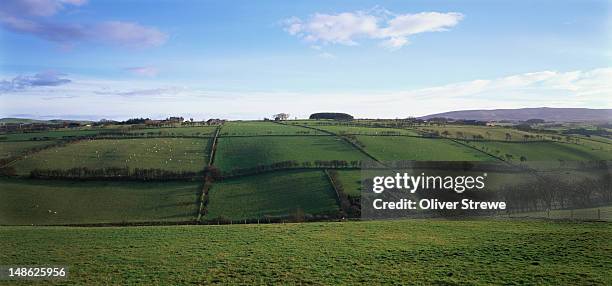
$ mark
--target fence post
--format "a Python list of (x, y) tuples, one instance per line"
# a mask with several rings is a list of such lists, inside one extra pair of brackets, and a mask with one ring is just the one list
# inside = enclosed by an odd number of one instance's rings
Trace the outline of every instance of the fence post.
[(574, 211), (572, 208), (570, 214), (570, 219), (573, 219), (574, 215)]
[(598, 215), (598, 220), (602, 220), (601, 219), (600, 209), (598, 207), (597, 211)]

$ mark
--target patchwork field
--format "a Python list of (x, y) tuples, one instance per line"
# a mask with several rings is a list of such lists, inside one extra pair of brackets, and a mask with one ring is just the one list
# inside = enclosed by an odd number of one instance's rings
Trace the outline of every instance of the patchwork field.
[(506, 158), (506, 153), (512, 156), (510, 160), (519, 161), (521, 156), (526, 158), (529, 161), (549, 161), (564, 160), (573, 161), (596, 160), (608, 160), (612, 159), (612, 153), (606, 150), (594, 149), (590, 147), (582, 145), (556, 142), (529, 142), (523, 143), (501, 142), (484, 142), (479, 141), (466, 143), (468, 144), (489, 153)]
[(36, 139), (39, 140), (60, 139), (66, 137), (66, 138), (70, 137), (87, 136), (94, 135), (108, 131), (113, 131), (108, 129), (86, 129), (84, 130), (62, 130), (54, 131), (38, 132), (22, 133), (18, 133), (0, 134), (0, 138), (6, 138), (2, 140), (11, 141), (24, 141)]
[(331, 132), (335, 134), (344, 134), (367, 135), (401, 135), (420, 136), (416, 131), (404, 129), (392, 128), (361, 127), (354, 126), (338, 125), (319, 125), (321, 126), (314, 125), (313, 127)]
[(147, 221), (180, 221), (195, 220), (198, 208), (197, 201), (200, 188), (199, 182), (166, 182), (162, 183), (140, 182), (115, 182), (105, 181), (91, 182), (1, 179), (0, 184), (0, 225), (18, 225), (102, 223), (109, 222), (113, 223)]
[(435, 139), (395, 136), (357, 136), (358, 140), (365, 145), (365, 150), (376, 158), (381, 161), (404, 160), (444, 161), (479, 161), (494, 160), (496, 159), (484, 153), (462, 145), (447, 139)]
[(282, 217), (302, 215), (336, 214), (339, 210), (334, 192), (325, 174), (321, 171), (290, 171), (264, 174), (257, 176), (249, 176), (236, 179), (230, 179), (214, 184), (209, 193), (209, 203), (208, 207), (209, 213), (205, 216), (204, 220), (213, 220), (221, 218), (237, 220), (242, 219), (262, 219), (266, 217)]
[(15, 156), (18, 156), (22, 154), (26, 151), (33, 148), (43, 147), (54, 143), (57, 141), (25, 141), (21, 142), (0, 142), (0, 158), (7, 158)]
[(0, 238), (4, 250), (0, 252), (0, 261), (7, 265), (68, 265), (70, 279), (56, 284), (88, 285), (97, 284), (115, 285), (120, 284), (168, 285), (183, 284), (368, 284), (395, 284), (405, 280), (412, 284), (437, 285), (547, 284), (552, 285), (612, 285), (612, 223), (580, 223), (540, 221), (494, 220), (461, 221), (423, 220), (361, 222), (252, 225), (145, 227), (117, 228), (19, 227), (2, 227)]
[(134, 129), (125, 132), (131, 134), (137, 134), (145, 136), (163, 135), (164, 136), (212, 136), (217, 128), (216, 126), (199, 126), (195, 127), (186, 127), (164, 128), (156, 128)]
[(267, 137), (223, 137), (219, 138), (215, 161), (215, 165), (225, 172), (234, 169), (252, 167), (259, 165), (265, 165), (278, 162), (292, 160), (299, 162), (313, 162), (316, 160), (344, 160), (349, 161), (366, 159), (366, 156), (346, 142), (333, 136), (325, 136)]
[(324, 133), (309, 129), (297, 126), (280, 124), (264, 121), (241, 121), (237, 122), (231, 122), (223, 125), (221, 133), (221, 136), (253, 136), (276, 135), (295, 135), (299, 134), (314, 135), (324, 135)]
[[(468, 126), (447, 125), (443, 126), (433, 126), (421, 127), (418, 129), (425, 131), (435, 131), (439, 132), (441, 136), (455, 138), (473, 139), (473, 136), (482, 136), (482, 139), (491, 140), (497, 140), (524, 141), (526, 140), (525, 135), (530, 136), (527, 140), (533, 140), (550, 139), (550, 135), (544, 135), (507, 128), (499, 127), (477, 126)], [(510, 134), (510, 137), (506, 138), (506, 134)], [(448, 134), (443, 134), (444, 132), (448, 132)]]
[(174, 138), (149, 138), (147, 139), (94, 140), (81, 141), (64, 146), (45, 150), (29, 156), (13, 165), (19, 174), (27, 174), (33, 169), (67, 169), (77, 167), (86, 167), (92, 169), (110, 167), (149, 168), (156, 168), (173, 171), (202, 171), (207, 161), (208, 151), (208, 139)]

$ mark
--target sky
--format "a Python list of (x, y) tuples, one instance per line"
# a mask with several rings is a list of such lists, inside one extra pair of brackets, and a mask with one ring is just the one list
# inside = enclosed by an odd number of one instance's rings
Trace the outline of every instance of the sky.
[(333, 1), (261, 1), (129, 0), (3, 0), (0, 6), (0, 117), (23, 117), (41, 119), (124, 119), (136, 117), (163, 118), (176, 115), (188, 118), (261, 119), (283, 111), (301, 119), (315, 112), (346, 112), (361, 118), (403, 118), (455, 110), (536, 107), (567, 107), (612, 108), (612, 1)]

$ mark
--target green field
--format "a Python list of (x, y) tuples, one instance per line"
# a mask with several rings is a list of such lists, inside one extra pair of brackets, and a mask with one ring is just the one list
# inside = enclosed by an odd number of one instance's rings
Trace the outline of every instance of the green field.
[(108, 181), (90, 182), (67, 181), (16, 180), (2, 179), (0, 183), (0, 225), (78, 224), (87, 223), (113, 223), (147, 221), (181, 221), (194, 220), (196, 216), (198, 207), (197, 202), (200, 184), (195, 182), (167, 182), (163, 183), (139, 182), (112, 182)]
[(462, 145), (447, 139), (435, 139), (395, 136), (357, 136), (358, 140), (365, 145), (365, 150), (376, 158), (381, 161), (404, 160), (443, 161), (476, 161), (495, 160), (494, 158), (484, 153)]
[(331, 132), (335, 134), (344, 134), (367, 135), (402, 135), (419, 136), (419, 134), (412, 130), (393, 128), (387, 128), (365, 127), (356, 126), (336, 125), (323, 125), (317, 126), (313, 126), (313, 127)]
[(35, 138), (39, 140), (44, 139), (46, 140), (51, 139), (60, 139), (65, 137), (69, 137), (86, 136), (95, 135), (105, 131), (113, 131), (106, 129), (78, 129), (74, 130), (64, 130), (52, 131), (38, 132), (20, 133), (16, 133), (0, 134), (0, 138), (6, 138), (2, 140), (13, 141), (22, 141), (31, 140)]
[(214, 184), (209, 193), (209, 203), (208, 208), (209, 212), (204, 219), (213, 220), (218, 218), (233, 219), (262, 219), (266, 217), (279, 217), (296, 216), (298, 209), (302, 211), (304, 215), (331, 214), (336, 214), (339, 210), (335, 194), (325, 174), (321, 171), (290, 171), (264, 174), (257, 176), (250, 176), (227, 180)]
[(299, 134), (316, 135), (320, 135), (325, 133), (297, 126), (287, 125), (263, 121), (238, 121), (236, 122), (231, 122), (223, 125), (221, 133), (221, 136), (253, 136), (276, 135), (295, 135)]
[[(506, 135), (508, 132), (511, 141), (525, 141), (524, 135), (537, 136), (534, 138), (530, 138), (527, 140), (535, 140), (550, 139), (550, 135), (540, 135), (543, 137), (537, 137), (540, 134), (527, 132), (509, 128), (490, 126), (472, 126), (450, 125), (445, 125), (443, 126), (432, 126), (420, 127), (419, 129), (423, 131), (438, 131), (441, 136), (455, 138), (472, 139), (474, 135), (479, 135), (486, 140), (507, 140)], [(448, 135), (442, 135), (445, 131), (449, 133)]]
[(54, 143), (57, 141), (24, 141), (22, 142), (0, 142), (0, 158), (7, 158), (21, 155), (26, 151), (30, 149), (35, 148), (46, 146)]
[(216, 157), (215, 158), (215, 165), (225, 172), (237, 168), (245, 168), (260, 165), (266, 165), (278, 162), (292, 160), (299, 162), (313, 162), (316, 160), (344, 160), (349, 161), (366, 159), (366, 156), (350, 145), (341, 139), (331, 136), (298, 136), (276, 137), (267, 137), (225, 137), (219, 138)]
[(69, 281), (56, 282), (81, 285), (104, 284), (182, 285), (189, 284), (332, 284), (336, 285), (359, 284), (375, 285), (404, 283), (430, 285), (489, 285), (493, 284), (612, 285), (612, 223), (581, 223), (538, 221), (486, 220), (471, 221), (405, 220), (395, 221), (254, 225), (84, 228), (56, 227), (1, 227), (0, 240), (4, 249), (0, 253), (0, 261), (6, 265), (65, 265), (69, 267)]
[(491, 154), (505, 158), (507, 153), (513, 156), (510, 160), (519, 161), (521, 156), (525, 157), (528, 161), (548, 161), (565, 160), (570, 161), (593, 160), (608, 160), (612, 159), (612, 153), (605, 150), (595, 149), (588, 146), (575, 144), (555, 142), (529, 142), (523, 143), (501, 142), (489, 142), (473, 141), (468, 144)]
[(199, 126), (195, 127), (186, 127), (164, 128), (152, 128), (136, 129), (132, 129), (126, 132), (130, 134), (137, 134), (145, 136), (153, 136), (157, 135), (168, 136), (212, 136), (217, 128), (217, 126)]
[(158, 168), (173, 171), (202, 171), (207, 161), (208, 151), (208, 139), (174, 138), (151, 138), (145, 139), (95, 140), (88, 140), (70, 144), (63, 147), (52, 148), (33, 154), (24, 159), (17, 162), (13, 165), (19, 174), (27, 174), (33, 169), (67, 169), (77, 167), (86, 167), (92, 169), (110, 167), (149, 168)]
[(361, 170), (337, 170), (338, 177), (344, 189), (345, 193), (351, 196), (359, 197), (361, 194)]

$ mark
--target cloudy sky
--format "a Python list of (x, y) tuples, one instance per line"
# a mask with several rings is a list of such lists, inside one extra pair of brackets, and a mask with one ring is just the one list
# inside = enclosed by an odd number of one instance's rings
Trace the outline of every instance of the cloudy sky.
[(453, 110), (531, 107), (573, 107), (612, 108), (612, 2), (608, 1), (303, 1), (184, 1), (44, 0), (3, 0), (0, 6), (0, 117), (12, 117), (84, 119), (181, 116), (197, 118), (259, 119), (282, 111), (301, 118), (318, 111), (339, 111), (370, 118), (403, 118)]

